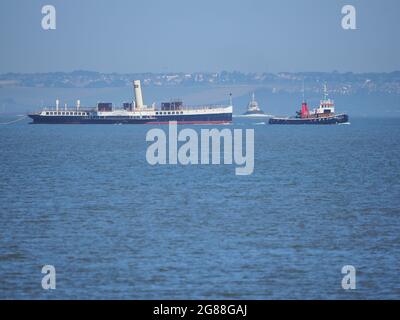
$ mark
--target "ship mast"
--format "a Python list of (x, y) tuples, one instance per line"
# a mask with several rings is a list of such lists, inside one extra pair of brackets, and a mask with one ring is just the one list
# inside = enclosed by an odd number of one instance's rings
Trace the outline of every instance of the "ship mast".
[(328, 98), (328, 92), (326, 83), (324, 83), (324, 100), (327, 100)]

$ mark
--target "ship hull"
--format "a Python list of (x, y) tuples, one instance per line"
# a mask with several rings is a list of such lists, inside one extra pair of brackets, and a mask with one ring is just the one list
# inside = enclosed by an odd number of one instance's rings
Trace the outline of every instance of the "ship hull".
[(217, 114), (186, 115), (172, 115), (149, 117), (135, 118), (131, 117), (117, 116), (93, 117), (83, 116), (46, 116), (39, 114), (29, 114), (28, 116), (33, 120), (32, 124), (167, 124), (172, 121), (175, 121), (180, 124), (223, 124), (232, 122), (232, 113), (221, 113)]
[(330, 125), (335, 124), (346, 123), (350, 120), (347, 114), (340, 114), (333, 116), (329, 117), (311, 118), (270, 118), (269, 120), (269, 124), (274, 124), (295, 125)]

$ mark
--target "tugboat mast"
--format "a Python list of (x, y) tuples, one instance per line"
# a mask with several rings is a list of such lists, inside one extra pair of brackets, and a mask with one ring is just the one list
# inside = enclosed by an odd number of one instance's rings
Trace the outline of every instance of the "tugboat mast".
[(328, 94), (327, 85), (328, 84), (324, 83), (324, 100), (328, 100)]

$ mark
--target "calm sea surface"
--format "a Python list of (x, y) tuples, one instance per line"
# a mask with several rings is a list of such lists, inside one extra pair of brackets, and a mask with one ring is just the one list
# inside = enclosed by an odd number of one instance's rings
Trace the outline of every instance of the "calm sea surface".
[[(112, 125), (30, 125), (25, 121), (0, 127), (0, 298), (25, 298), (54, 299), (77, 298), (169, 299), (173, 298), (228, 299), (316, 298), (329, 299), (400, 298), (400, 127), (398, 119), (351, 119), (351, 125), (318, 127), (308, 126), (271, 126), (258, 123), (264, 120), (247, 121), (236, 118), (233, 125), (218, 128), (255, 128), (255, 172), (249, 176), (235, 176), (235, 165), (149, 166), (144, 155), (148, 144), (144, 137), (151, 126)], [(46, 264), (55, 265), (57, 277), (57, 290), (44, 291), (41, 286), (41, 267)], [(344, 265), (353, 265), (357, 271), (357, 290), (343, 291), (341, 270)], [(191, 126), (197, 130), (203, 127)]]

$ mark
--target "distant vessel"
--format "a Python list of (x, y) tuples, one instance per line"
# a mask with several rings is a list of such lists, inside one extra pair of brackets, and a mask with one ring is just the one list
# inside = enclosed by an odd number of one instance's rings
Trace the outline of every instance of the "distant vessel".
[(176, 121), (182, 124), (223, 124), (232, 122), (232, 112), (233, 110), (231, 98), (229, 105), (212, 106), (208, 105), (197, 107), (189, 107), (184, 105), (182, 101), (176, 100), (161, 103), (161, 108), (157, 108), (154, 104), (151, 106), (144, 105), (142, 95), (140, 80), (133, 81), (135, 97), (135, 101), (131, 103), (127, 102), (123, 104), (122, 108), (114, 108), (112, 103), (104, 102), (98, 103), (96, 108), (81, 108), (79, 99), (74, 108), (68, 108), (65, 104), (65, 108), (60, 108), (58, 99), (56, 102), (56, 106), (52, 108), (48, 108), (36, 113), (28, 114), (35, 124), (165, 124), (171, 121)]
[(255, 99), (255, 95), (253, 92), (252, 96), (252, 100), (249, 102), (247, 110), (243, 115), (244, 116), (250, 116), (248, 117), (255, 116), (266, 116), (265, 112), (261, 110), (259, 106), (257, 101)]
[(340, 114), (335, 114), (335, 108), (334, 101), (328, 98), (328, 94), (326, 85), (324, 85), (324, 96), (320, 103), (319, 107), (310, 112), (308, 108), (307, 102), (303, 99), (301, 110), (297, 111), (297, 115), (294, 117), (273, 117), (269, 119), (269, 124), (312, 124), (314, 125), (347, 123), (349, 119), (348, 115), (344, 113)]

